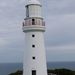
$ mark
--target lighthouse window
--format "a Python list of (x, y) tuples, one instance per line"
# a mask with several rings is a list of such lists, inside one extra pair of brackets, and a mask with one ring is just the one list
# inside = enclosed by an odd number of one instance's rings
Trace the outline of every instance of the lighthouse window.
[(35, 57), (31, 57), (34, 59), (35, 59)]
[(29, 17), (29, 9), (27, 5), (26, 10), (26, 17)]
[(35, 45), (32, 45), (32, 47), (35, 47)]
[(32, 36), (33, 37), (35, 37), (34, 33)]
[(32, 19), (32, 25), (35, 25), (35, 19)]
[(32, 75), (36, 75), (36, 70), (32, 70)]

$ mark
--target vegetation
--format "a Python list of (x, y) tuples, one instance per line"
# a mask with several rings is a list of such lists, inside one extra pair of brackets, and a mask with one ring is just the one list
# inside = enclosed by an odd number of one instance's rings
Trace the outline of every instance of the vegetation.
[(75, 71), (74, 71), (67, 69), (56, 69), (54, 70), (48, 70), (48, 73), (53, 73), (57, 75), (75, 75)]
[(23, 71), (19, 71), (19, 69), (17, 72), (9, 74), (10, 75), (22, 75), (23, 73)]
[[(74, 71), (67, 69), (58, 69), (50, 70), (49, 68), (48, 73), (48, 74), (52, 73), (58, 75), (75, 75), (75, 71)], [(17, 71), (17, 72), (9, 74), (10, 75), (22, 75), (24, 73), (21, 71)]]

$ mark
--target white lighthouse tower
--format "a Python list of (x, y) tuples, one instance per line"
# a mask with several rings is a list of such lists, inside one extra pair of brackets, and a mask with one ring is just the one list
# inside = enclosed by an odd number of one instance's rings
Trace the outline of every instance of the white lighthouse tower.
[(25, 46), (26, 44), (25, 49), (24, 63), (23, 68), (23, 75), (47, 75), (47, 71), (46, 60), (45, 50), (44, 39), (45, 25), (45, 23), (41, 14), (42, 14), (41, 11), (42, 6), (38, 0), (29, 0), (27, 4), (26, 5), (26, 18), (24, 19), (25, 21), (23, 24), (23, 31), (25, 34), (25, 44), (26, 42)]

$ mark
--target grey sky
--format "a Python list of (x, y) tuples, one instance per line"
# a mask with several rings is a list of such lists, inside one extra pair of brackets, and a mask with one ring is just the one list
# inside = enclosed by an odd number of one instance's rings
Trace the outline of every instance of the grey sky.
[[(46, 24), (45, 41), (47, 57), (47, 61), (75, 61), (75, 0), (42, 0), (43, 8), (43, 13), (46, 23)], [(25, 49), (24, 45), (25, 45), (24, 39), (25, 39), (24, 33), (22, 31), (22, 22), (25, 17), (25, 6), (26, 0), (0, 0), (0, 62), (22, 62), (23, 60), (23, 54), (25, 53), (23, 53)]]

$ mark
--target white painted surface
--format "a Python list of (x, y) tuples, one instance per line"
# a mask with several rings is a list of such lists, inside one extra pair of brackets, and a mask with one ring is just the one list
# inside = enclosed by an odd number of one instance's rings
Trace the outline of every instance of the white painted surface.
[(23, 32), (34, 31), (40, 31), (44, 32), (45, 30), (45, 26), (41, 26), (37, 25), (34, 26), (34, 25), (30, 26), (24, 26), (23, 28)]
[(41, 12), (41, 6), (39, 5), (30, 5), (29, 8), (29, 17), (42, 17)]
[[(32, 22), (28, 23), (25, 23), (28, 25), (23, 26), (23, 32), (25, 32), (25, 44), (26, 42), (25, 47), (25, 51), (24, 62), (23, 71), (23, 75), (32, 75), (32, 70), (36, 70), (36, 75), (47, 75), (47, 71), (46, 60), (45, 49), (44, 40), (44, 36), (43, 36), (45, 29), (45, 27), (42, 23), (41, 17), (42, 19), (41, 12), (41, 7), (40, 3), (36, 0), (30, 0), (29, 5), (27, 3), (28, 7), (27, 7), (29, 12), (29, 16), (26, 17), (27, 19), (35, 17), (33, 18), (37, 17), (36, 18), (40, 17), (41, 23), (41, 25), (33, 25), (29, 23), (33, 23)], [(35, 36), (36, 37), (32, 37), (33, 33)], [(35, 48), (32, 47), (32, 45), (35, 45)], [(35, 59), (32, 59), (32, 57), (35, 57)]]
[(27, 3), (27, 5), (33, 4), (37, 4), (41, 5), (39, 1), (37, 0), (28, 0)]
[[(37, 74), (35, 75), (47, 75), (46, 61), (45, 48), (44, 43), (44, 39), (43, 32), (36, 31), (34, 32), (27, 32), (25, 35), (25, 42), (26, 44), (25, 49), (26, 47), (25, 52), (24, 65), (24, 74), (22, 75), (32, 75), (32, 70), (36, 70)], [(32, 58), (34, 55), (36, 59), (34, 61)], [(33, 43), (35, 46), (35, 48), (32, 47)], [(32, 34), (36, 35), (34, 36), (36, 37), (32, 37)]]

